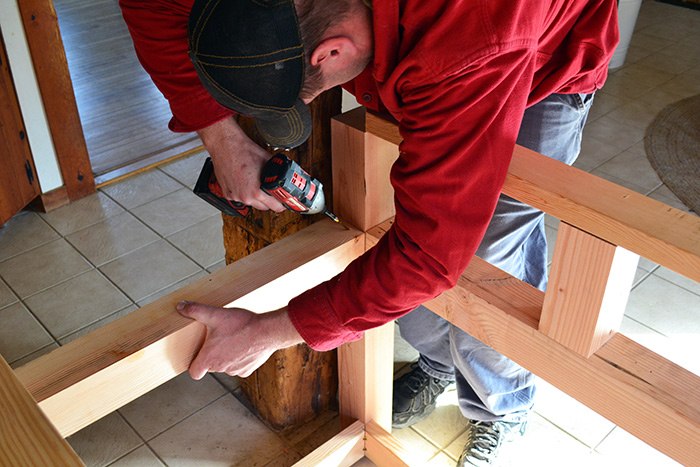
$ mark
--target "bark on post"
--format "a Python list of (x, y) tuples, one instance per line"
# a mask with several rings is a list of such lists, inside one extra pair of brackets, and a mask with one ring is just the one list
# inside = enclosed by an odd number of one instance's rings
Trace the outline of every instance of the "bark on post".
[[(306, 345), (302, 344), (275, 353), (268, 361), (249, 377), (241, 380), (242, 392), (262, 419), (273, 429), (282, 430), (297, 426), (313, 418), (331, 405), (335, 404), (338, 384), (336, 352), (315, 352)], [(227, 265), (325, 217), (324, 215), (306, 216), (287, 211), (279, 214), (269, 211), (252, 210), (246, 218), (223, 216), (224, 222), (223, 230)], [(319, 96), (310, 106), (313, 123), (313, 131), (308, 141), (298, 148), (289, 151), (288, 156), (299, 163), (306, 171), (322, 182), (327, 202), (332, 208), (330, 118), (340, 112), (341, 102), (340, 88), (336, 88)], [(265, 146), (251, 119), (239, 116), (238, 123), (255, 142)], [(271, 156), (275, 153), (270, 149)]]

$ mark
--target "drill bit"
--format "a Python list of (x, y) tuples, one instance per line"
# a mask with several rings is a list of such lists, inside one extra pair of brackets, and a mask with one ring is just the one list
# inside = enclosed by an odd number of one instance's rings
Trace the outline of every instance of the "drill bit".
[(335, 215), (327, 209), (325, 209), (324, 212), (327, 216), (335, 222), (340, 224), (341, 225), (347, 230), (349, 230), (349, 228)]

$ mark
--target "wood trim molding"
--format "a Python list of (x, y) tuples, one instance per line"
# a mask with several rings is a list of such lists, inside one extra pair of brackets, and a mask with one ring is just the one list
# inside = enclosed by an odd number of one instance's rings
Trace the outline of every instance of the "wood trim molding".
[(18, 4), (41, 95), (63, 180), (70, 200), (74, 201), (95, 192), (95, 184), (67, 62), (56, 15), (52, 0), (23, 0)]

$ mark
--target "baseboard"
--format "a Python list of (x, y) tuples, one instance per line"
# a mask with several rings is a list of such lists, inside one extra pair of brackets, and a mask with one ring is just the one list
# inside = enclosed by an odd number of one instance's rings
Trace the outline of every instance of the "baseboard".
[(70, 199), (65, 185), (45, 193), (43, 193), (36, 197), (30, 204), (30, 209), (42, 212), (47, 213), (70, 203)]

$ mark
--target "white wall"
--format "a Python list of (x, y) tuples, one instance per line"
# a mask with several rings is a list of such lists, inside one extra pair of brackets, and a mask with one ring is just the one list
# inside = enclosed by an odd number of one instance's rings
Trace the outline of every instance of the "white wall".
[(16, 0), (0, 0), (0, 27), (7, 52), (9, 64), (23, 119), (29, 144), (37, 171), (37, 177), (43, 194), (61, 186), (63, 182), (38, 86)]

